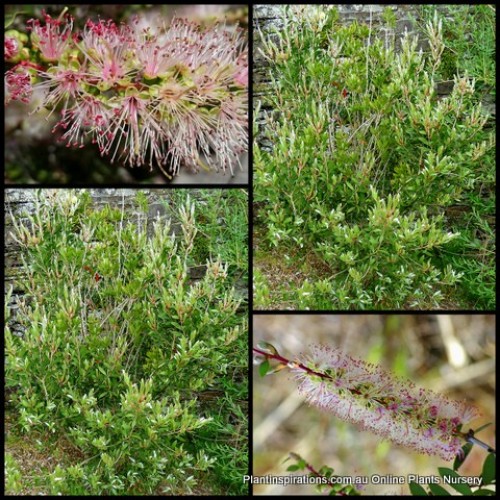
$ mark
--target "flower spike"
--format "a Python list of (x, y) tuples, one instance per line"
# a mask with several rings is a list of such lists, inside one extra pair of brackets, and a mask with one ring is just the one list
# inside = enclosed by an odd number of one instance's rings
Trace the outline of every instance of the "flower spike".
[[(258, 359), (277, 361), (280, 367), (286, 365), (299, 385), (299, 392), (304, 395), (308, 403), (333, 414), (343, 420), (356, 424), (362, 429), (371, 431), (392, 441), (397, 444), (411, 448), (421, 453), (439, 456), (446, 460), (451, 460), (460, 453), (464, 435), (460, 431), (462, 426), (478, 416), (478, 410), (464, 402), (453, 401), (432, 391), (418, 387), (411, 381), (393, 376), (379, 367), (351, 357), (340, 350), (320, 345), (312, 346), (312, 354), (290, 361), (278, 354), (275, 348), (269, 344), (261, 343), (254, 351)], [(474, 436), (468, 433), (466, 441), (471, 442)]]

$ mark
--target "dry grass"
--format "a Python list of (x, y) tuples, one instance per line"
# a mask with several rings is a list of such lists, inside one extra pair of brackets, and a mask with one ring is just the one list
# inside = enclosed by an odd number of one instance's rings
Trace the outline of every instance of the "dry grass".
[(21, 495), (25, 496), (49, 494), (43, 482), (46, 477), (54, 471), (57, 465), (66, 466), (77, 463), (83, 459), (84, 455), (65, 438), (51, 439), (50, 436), (34, 433), (27, 435), (19, 435), (15, 429), (15, 413), (6, 410), (5, 417), (5, 446), (4, 451), (5, 455), (9, 454), (15, 461), (22, 476), (21, 490), (16, 492), (6, 491), (6, 495)]
[[(269, 306), (260, 309), (276, 310), (296, 309), (296, 303), (295, 290), (303, 285), (306, 280), (312, 282), (323, 279), (334, 274), (334, 270), (313, 252), (308, 252), (304, 255), (303, 249), (287, 249), (286, 256), (280, 248), (268, 249), (265, 245), (261, 228), (254, 226), (254, 253), (253, 266), (263, 274), (270, 289)], [(257, 311), (260, 306), (256, 306)]]

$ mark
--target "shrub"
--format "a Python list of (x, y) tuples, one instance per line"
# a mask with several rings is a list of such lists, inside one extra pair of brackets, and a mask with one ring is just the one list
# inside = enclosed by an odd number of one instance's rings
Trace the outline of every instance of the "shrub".
[[(126, 217), (124, 211), (107, 206), (100, 210), (92, 210), (90, 195), (70, 192), (47, 202), (38, 199), (34, 214), (15, 222), (15, 236), (23, 251), (26, 296), (21, 305), (19, 319), (26, 329), (21, 339), (6, 328), (6, 385), (16, 387), (14, 402), (19, 413), (18, 424), (22, 431), (43, 430), (52, 435), (65, 434), (87, 459), (69, 468), (57, 468), (49, 478), (53, 494), (113, 494), (191, 491), (200, 472), (212, 469), (217, 455), (206, 451), (207, 434), (214, 443), (226, 442), (235, 455), (245, 453), (245, 445), (230, 424), (230, 417), (203, 403), (203, 392), (216, 389), (222, 399), (234, 403), (234, 395), (245, 397), (246, 327), (244, 298), (235, 291), (236, 276), (245, 276), (244, 260), (222, 262), (212, 250), (217, 249), (210, 226), (198, 222), (202, 208), (213, 205), (218, 193), (199, 192), (195, 201), (185, 198), (166, 207), (168, 218), (157, 218), (149, 229), (139, 208), (136, 216)], [(232, 206), (232, 218), (246, 220), (246, 193), (234, 192), (225, 195)], [(204, 261), (192, 258), (199, 238), (203, 233), (211, 245)], [(246, 234), (235, 230), (227, 241), (228, 247), (246, 245)], [(204, 264), (203, 277), (195, 278), (189, 269)], [(240, 411), (238, 425), (244, 428), (246, 415)], [(144, 195), (138, 195), (138, 204), (147, 209)], [(233, 474), (245, 472), (235, 460)], [(212, 226), (214, 211), (205, 212)], [(217, 409), (227, 410), (227, 403), (221, 403)], [(241, 486), (233, 480), (233, 492)], [(222, 210), (218, 215), (225, 218), (228, 210)], [(169, 218), (180, 221), (171, 225)]]
[[(302, 254), (315, 253), (330, 270), (324, 279), (304, 283), (297, 291), (296, 306), (320, 309), (343, 308), (426, 308), (461, 304), (462, 298), (456, 287), (463, 272), (447, 249), (462, 236), (461, 219), (453, 225), (448, 211), (458, 205), (470, 206), (470, 196), (493, 190), (494, 132), (486, 128), (488, 117), (475, 97), (475, 81), (466, 74), (455, 74), (452, 92), (446, 98), (437, 94), (436, 83), (444, 46), (441, 21), (436, 17), (425, 26), (430, 48), (425, 53), (418, 49), (417, 38), (404, 35), (399, 51), (395, 51), (395, 40), (389, 36), (377, 37), (369, 25), (338, 25), (336, 11), (310, 7), (301, 17), (286, 16), (284, 28), (275, 39), (264, 40), (263, 54), (271, 64), (272, 90), (266, 98), (276, 111), (264, 132), (274, 139), (273, 151), (267, 153), (255, 142), (255, 200), (260, 206), (256, 222), (267, 227), (267, 245), (285, 251), (300, 248)], [(457, 255), (465, 256), (471, 248), (461, 244)], [(484, 284), (491, 290), (495, 282)], [(489, 307), (491, 303), (483, 303), (477, 307)]]

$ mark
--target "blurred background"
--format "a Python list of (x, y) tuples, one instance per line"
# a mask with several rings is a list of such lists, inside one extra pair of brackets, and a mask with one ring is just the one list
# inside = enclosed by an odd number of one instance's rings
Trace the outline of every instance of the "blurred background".
[[(88, 145), (82, 149), (72, 149), (59, 142), (51, 131), (56, 122), (56, 112), (50, 116), (47, 110), (28, 115), (37, 107), (35, 95), (30, 105), (14, 102), (5, 107), (5, 183), (10, 184), (18, 183), (37, 184), (99, 184), (103, 183), (122, 184), (152, 183), (157, 184), (248, 184), (248, 155), (243, 155), (241, 159), (242, 167), (234, 166), (234, 177), (228, 172), (202, 172), (196, 174), (185, 168), (173, 179), (169, 179), (158, 169), (150, 171), (149, 167), (129, 167), (116, 162), (112, 165), (109, 158), (99, 156), (97, 145)], [(128, 20), (134, 16), (139, 16), (141, 24), (153, 29), (164, 24), (168, 25), (174, 16), (186, 18), (208, 26), (217, 22), (225, 22), (228, 30), (232, 30), (239, 26), (247, 33), (248, 23), (248, 7), (236, 4), (200, 5), (171, 4), (167, 5), (94, 5), (37, 4), (31, 5), (18, 4), (4, 6), (6, 20), (14, 20), (8, 28), (26, 32), (26, 21), (32, 18), (43, 19), (42, 10), (54, 17), (58, 17), (65, 7), (75, 19), (75, 29), (82, 29), (87, 19), (112, 19), (117, 23)]]
[[(398, 376), (409, 378), (418, 385), (455, 399), (466, 400), (480, 409), (481, 417), (470, 423), (473, 430), (490, 421), (493, 425), (476, 435), (495, 449), (495, 315), (386, 315), (254, 315), (254, 347), (261, 340), (274, 345), (282, 356), (291, 359), (303, 353), (310, 353), (309, 345), (322, 344), (341, 349), (351, 356), (379, 365)], [(438, 457), (423, 455), (391, 443), (304, 403), (287, 369), (261, 378), (258, 374), (258, 366), (254, 366), (253, 381), (253, 476), (272, 475), (284, 476), (291, 474), (285, 470), (293, 461), (284, 462), (291, 452), (299, 454), (318, 471), (324, 465), (334, 468), (334, 474), (343, 476), (366, 475), (438, 475), (437, 467), (452, 467)], [(254, 485), (254, 494), (285, 495), (316, 494), (315, 486)], [(458, 472), (463, 476), (474, 476), (480, 474), (487, 451), (475, 446)], [(378, 485), (370, 484), (364, 487), (362, 494), (387, 495), (409, 495), (408, 485)]]

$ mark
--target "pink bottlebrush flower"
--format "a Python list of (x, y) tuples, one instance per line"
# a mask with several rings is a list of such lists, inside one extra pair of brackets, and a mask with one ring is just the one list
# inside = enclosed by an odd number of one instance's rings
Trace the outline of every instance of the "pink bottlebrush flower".
[[(62, 138), (68, 145), (82, 147), (87, 136), (97, 143), (101, 154), (111, 156), (112, 161), (119, 157), (124, 158), (131, 166), (148, 164), (177, 173), (182, 164), (197, 171), (201, 168), (232, 170), (242, 152), (247, 150), (248, 106), (245, 80), (248, 76), (246, 52), (238, 31), (231, 32), (222, 26), (206, 28), (185, 20), (174, 19), (168, 31), (156, 33), (124, 24), (118, 26), (112, 21), (88, 21), (81, 35), (70, 36), (73, 22), (70, 17), (55, 20), (45, 14), (45, 27), (38, 21), (31, 21), (32, 42), (40, 50), (43, 60), (51, 63), (40, 66), (30, 63), (26, 64), (35, 82), (33, 88), (45, 90), (44, 106), (60, 112), (62, 118), (54, 128), (64, 131)], [(29, 92), (27, 73), (16, 69), (6, 75), (7, 99), (27, 99)], [(92, 112), (96, 113), (96, 119), (89, 118)]]
[(234, 78), (235, 82), (243, 87), (247, 87), (248, 85), (248, 67), (244, 67), (236, 74)]
[(222, 164), (224, 169), (229, 167), (237, 161), (240, 155), (246, 151), (246, 126), (248, 119), (246, 111), (247, 107), (247, 97), (245, 93), (244, 95), (228, 99), (221, 107), (218, 121), (216, 138), (213, 139), (212, 147), (216, 152), (218, 161)]
[(72, 38), (73, 18), (67, 15), (61, 19), (53, 19), (50, 15), (43, 13), (45, 24), (43, 27), (39, 20), (30, 19), (27, 23), (31, 32), (31, 39), (33, 46), (38, 48), (44, 61), (51, 62), (58, 61), (66, 51), (70, 45)]
[(159, 75), (166, 73), (167, 69), (173, 67), (180, 62), (179, 56), (175, 52), (175, 47), (172, 43), (168, 44), (166, 40), (159, 40), (159, 35), (151, 31), (151, 27), (139, 29), (139, 20), (137, 17), (132, 24), (136, 41), (135, 52), (138, 62), (142, 69), (144, 77), (148, 80), (156, 79)]
[(130, 57), (131, 47), (134, 41), (130, 27), (123, 25), (119, 27), (111, 20), (95, 23), (89, 20), (86, 24), (79, 47), (88, 60), (87, 70), (89, 73), (89, 78), (96, 83), (102, 82), (104, 85), (100, 90), (108, 90), (110, 86), (118, 82), (122, 79), (129, 73), (137, 73), (138, 69), (133, 67)]
[(164, 72), (164, 68), (166, 65), (166, 60), (165, 53), (162, 48), (157, 43), (156, 39), (152, 39), (146, 36), (146, 40), (140, 43), (137, 52), (138, 57), (143, 69), (144, 78), (151, 80), (156, 78), (159, 74)]
[(26, 103), (28, 103), (31, 97), (33, 89), (31, 81), (31, 77), (27, 70), (22, 65), (18, 65), (14, 68), (6, 72), (4, 80), (5, 84), (5, 104), (6, 104), (13, 100), (17, 100)]
[(12, 59), (18, 55), (19, 51), (19, 43), (15, 38), (11, 37), (5, 36), (4, 41), (4, 60), (8, 60)]
[(351, 357), (340, 350), (322, 346), (312, 346), (312, 355), (293, 361), (287, 360), (271, 350), (254, 349), (257, 355), (279, 360), (282, 366), (288, 366), (299, 384), (299, 391), (309, 403), (338, 417), (384, 437), (400, 445), (412, 448), (421, 453), (439, 456), (446, 460), (451, 460), (461, 452), (463, 436), (460, 432), (461, 426), (478, 416), (477, 409), (462, 402), (453, 401), (426, 389), (416, 387), (411, 381), (397, 378), (376, 366)]
[(56, 125), (53, 130), (54, 133), (57, 129), (65, 130), (60, 140), (66, 142), (66, 147), (84, 147), (85, 142), (84, 139), (85, 135), (89, 135), (93, 137), (93, 142), (98, 142), (97, 138), (102, 136), (110, 120), (111, 110), (100, 100), (92, 96), (88, 96), (80, 100), (70, 109), (63, 110), (61, 119)]
[(143, 165), (148, 155), (150, 161), (161, 161), (163, 154), (162, 144), (164, 139), (162, 130), (148, 108), (150, 97), (135, 93), (123, 98), (114, 109), (106, 128), (98, 135), (97, 140), (102, 154), (109, 154), (111, 150), (114, 150), (111, 162), (118, 156), (125, 156), (130, 165)]
[(237, 72), (234, 77), (235, 83), (243, 87), (248, 87), (248, 63), (247, 59), (246, 54), (241, 54), (237, 61)]
[(82, 84), (85, 80), (86, 76), (82, 71), (58, 65), (59, 66), (53, 66), (46, 71), (34, 70), (34, 71), (41, 81), (35, 84), (36, 88), (45, 92), (42, 106), (52, 109), (54, 111), (61, 102), (64, 102), (63, 110), (67, 109), (69, 102), (77, 99), (82, 91)]

